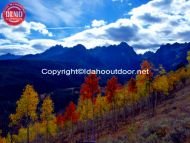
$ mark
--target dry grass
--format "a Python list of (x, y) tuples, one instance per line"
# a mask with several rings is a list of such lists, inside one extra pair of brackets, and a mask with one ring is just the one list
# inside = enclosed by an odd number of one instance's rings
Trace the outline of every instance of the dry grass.
[(98, 142), (101, 143), (107, 143), (105, 142), (112, 143), (134, 143), (138, 142), (155, 143), (190, 143), (190, 85), (188, 85), (175, 93), (175, 97), (163, 102), (157, 106), (156, 114), (155, 116), (150, 118), (148, 115), (148, 111), (140, 114), (133, 119), (133, 123), (132, 124), (124, 125), (120, 126), (120, 127), (117, 132), (106, 135), (100, 138)]

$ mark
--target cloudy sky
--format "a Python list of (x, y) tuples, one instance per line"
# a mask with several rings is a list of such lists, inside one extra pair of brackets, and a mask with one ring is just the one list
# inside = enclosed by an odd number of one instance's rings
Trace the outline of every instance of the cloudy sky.
[[(19, 55), (39, 53), (56, 44), (61, 44), (65, 47), (71, 47), (77, 44), (82, 44), (88, 48), (92, 48), (104, 45), (117, 44), (123, 41), (134, 47), (137, 53), (142, 53), (146, 51), (155, 51), (161, 44), (179, 42), (189, 42), (190, 32), (190, 0), (91, 0), (93, 1), (87, 0), (13, 0), (17, 1), (25, 7), (26, 11), (26, 21), (20, 25), (15, 27), (7, 25), (1, 17), (0, 22), (0, 55), (10, 53)], [(0, 1), (0, 10), (2, 14), (3, 9), (11, 0)]]

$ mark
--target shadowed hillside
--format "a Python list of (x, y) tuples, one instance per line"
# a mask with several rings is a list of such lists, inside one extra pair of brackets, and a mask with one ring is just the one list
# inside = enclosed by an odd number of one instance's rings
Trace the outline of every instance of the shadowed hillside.
[(101, 137), (98, 141), (98, 143), (189, 143), (190, 141), (190, 86), (190, 81), (188, 81), (188, 85), (177, 91), (172, 94), (170, 99), (162, 103), (157, 106), (157, 112), (156, 116), (152, 117), (149, 117), (149, 112), (151, 111), (146, 111), (132, 119), (131, 124), (121, 124), (120, 127), (117, 132), (112, 133), (112, 131), (108, 134)]

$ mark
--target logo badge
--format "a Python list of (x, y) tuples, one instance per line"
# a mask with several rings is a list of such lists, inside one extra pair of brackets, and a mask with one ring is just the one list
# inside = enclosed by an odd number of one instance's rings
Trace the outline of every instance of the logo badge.
[(25, 19), (25, 11), (24, 7), (20, 4), (16, 2), (12, 2), (8, 4), (5, 8), (2, 15), (4, 20), (7, 24), (12, 26), (16, 26), (22, 23)]

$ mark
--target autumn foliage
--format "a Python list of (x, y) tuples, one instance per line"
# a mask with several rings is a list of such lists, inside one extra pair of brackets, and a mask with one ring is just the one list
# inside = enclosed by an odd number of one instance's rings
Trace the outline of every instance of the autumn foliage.
[(101, 78), (97, 77), (97, 75), (92, 73), (93, 74), (88, 75), (85, 79), (85, 81), (81, 86), (80, 95), (82, 95), (82, 99), (85, 100), (85, 99), (89, 99), (93, 100), (97, 93), (98, 94), (100, 92), (99, 79)]
[(63, 115), (62, 114), (58, 114), (56, 118), (56, 124), (59, 126), (61, 127), (59, 128), (63, 128), (65, 123), (65, 119)]
[(118, 79), (114, 76), (112, 78), (107, 81), (106, 92), (105, 92), (107, 99), (108, 102), (112, 102), (115, 94), (116, 94), (116, 91), (122, 86), (118, 83)]
[(128, 92), (131, 93), (135, 93), (133, 94), (137, 93), (137, 89), (136, 80), (133, 78), (131, 78), (128, 83)]
[(141, 66), (141, 70), (148, 70), (148, 74), (144, 74), (145, 79), (147, 80), (151, 80), (153, 76), (152, 68), (153, 68), (152, 64), (146, 60), (142, 62)]
[(63, 128), (65, 123), (67, 122), (76, 123), (79, 119), (79, 114), (76, 110), (76, 105), (71, 101), (68, 106), (67, 106), (65, 111), (64, 114), (59, 114), (56, 119), (57, 124), (59, 125)]
[[(77, 132), (85, 134), (90, 132), (93, 135), (102, 129), (103, 131), (107, 125), (108, 130), (113, 128), (116, 129), (117, 122), (126, 121), (121, 119), (131, 116), (132, 111), (135, 116), (137, 109), (143, 110), (147, 106), (151, 108), (150, 104), (156, 105), (160, 99), (160, 101), (164, 99), (163, 97), (169, 96), (171, 92), (175, 91), (178, 85), (184, 85), (189, 77), (190, 79), (190, 70), (189, 66), (181, 68), (175, 71), (166, 72), (162, 65), (158, 73), (153, 73), (153, 65), (147, 61), (143, 61), (141, 65), (141, 70), (148, 70), (149, 74), (139, 74), (134, 78), (129, 79), (124, 85), (120, 84), (117, 77), (114, 76), (107, 80), (106, 86), (101, 88), (99, 84), (100, 78), (95, 74), (91, 74), (84, 78), (84, 82), (81, 86), (79, 99), (77, 104), (75, 104), (71, 101), (67, 107), (58, 114), (54, 113), (54, 104), (50, 96), (46, 96), (42, 101), (32, 85), (26, 85), (22, 95), (18, 101), (15, 113), (10, 115), (10, 121), (11, 119), (10, 127), (14, 129), (15, 132), (11, 134), (12, 140), (15, 142), (30, 142), (40, 138), (44, 137), (46, 141), (56, 136), (63, 137), (63, 143), (67, 138), (68, 135), (71, 139)], [(0, 139), (1, 142), (6, 142), (10, 137), (8, 139), (4, 138)], [(189, 61), (190, 54), (188, 53), (187, 61)], [(156, 109), (156, 106), (151, 107)], [(96, 124), (97, 129), (94, 128)], [(71, 131), (67, 130), (71, 128)]]
[(71, 121), (72, 123), (76, 123), (78, 121), (79, 117), (79, 113), (76, 112), (76, 105), (72, 102), (71, 101), (68, 107), (67, 107), (64, 115), (65, 121)]

